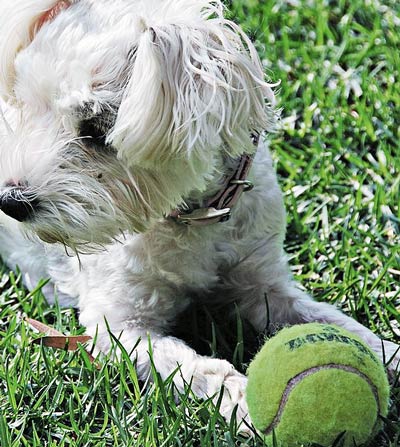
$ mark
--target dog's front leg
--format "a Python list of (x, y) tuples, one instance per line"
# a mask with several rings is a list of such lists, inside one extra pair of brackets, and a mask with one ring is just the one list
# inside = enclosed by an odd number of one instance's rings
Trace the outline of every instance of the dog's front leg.
[[(242, 316), (254, 326), (257, 330), (261, 331), (269, 325), (274, 326), (288, 325), (314, 322), (318, 322), (338, 325), (360, 336), (377, 354), (384, 363), (389, 363), (388, 368), (393, 371), (400, 370), (400, 347), (392, 342), (382, 340), (370, 330), (332, 305), (315, 301), (306, 293), (299, 289), (298, 285), (290, 279), (284, 262), (268, 263), (266, 268), (257, 270), (255, 261), (252, 265), (240, 264), (226, 281), (227, 287), (232, 295), (231, 299), (236, 299)], [(232, 293), (233, 286), (238, 284), (240, 286)], [(268, 247), (270, 253), (273, 253), (273, 247)], [(282, 259), (277, 256), (272, 256), (272, 259)], [(253, 261), (248, 259), (248, 263)]]
[[(245, 262), (237, 265), (225, 280), (225, 285), (232, 295), (231, 299), (236, 301), (243, 317), (251, 323), (257, 330), (261, 331), (268, 326), (306, 323), (313, 322), (318, 322), (338, 325), (360, 336), (377, 354), (384, 363), (389, 363), (388, 368), (393, 371), (400, 371), (400, 347), (392, 342), (382, 340), (370, 330), (352, 318), (346, 315), (333, 305), (315, 301), (296, 284), (290, 277), (286, 261), (279, 250), (279, 246), (271, 237), (266, 244), (251, 257), (244, 258)], [(265, 261), (260, 268), (260, 258)]]
[(388, 363), (389, 370), (396, 371), (400, 371), (400, 347), (394, 343), (382, 340), (367, 328), (328, 303), (322, 303), (312, 300), (309, 296), (293, 287), (293, 294), (295, 298), (291, 309), (292, 313), (292, 319), (296, 319), (300, 322), (312, 322), (314, 321), (338, 325), (360, 336), (377, 354), (384, 363)]
[[(175, 370), (177, 371), (174, 378), (174, 382), (179, 391), (183, 391), (185, 384), (190, 384), (191, 389), (198, 397), (205, 398), (214, 397), (214, 403), (222, 396), (219, 412), (229, 421), (234, 410), (237, 405), (237, 420), (241, 421), (247, 417), (247, 407), (245, 399), (246, 378), (234, 369), (233, 365), (224, 360), (207, 357), (199, 355), (182, 341), (173, 337), (164, 337), (153, 334), (151, 338), (152, 348), (152, 355), (155, 366), (162, 378), (166, 378)], [(148, 348), (148, 343), (145, 339), (144, 342), (136, 351), (138, 362), (147, 365), (149, 361)], [(147, 377), (149, 372), (143, 371)]]
[[(248, 418), (245, 397), (246, 377), (235, 370), (229, 362), (199, 355), (181, 340), (164, 334), (159, 330), (141, 321), (125, 321), (118, 324), (115, 320), (115, 315), (105, 316), (108, 324), (89, 325), (86, 316), (86, 311), (81, 312), (81, 322), (87, 326), (87, 333), (96, 338), (96, 351), (109, 352), (112, 348), (112, 340), (108, 330), (119, 340), (134, 361), (136, 366), (139, 379), (146, 381), (151, 380), (151, 369), (152, 361), (161, 378), (166, 380), (172, 373), (175, 386), (179, 392), (183, 392), (186, 384), (190, 386), (194, 394), (201, 398), (212, 398), (215, 403), (222, 396), (219, 412), (229, 421), (236, 407), (236, 415), (238, 423)], [(247, 425), (243, 423), (240, 427), (241, 431), (248, 431)], [(93, 321), (93, 310), (89, 311), (91, 321)], [(116, 348), (116, 356), (119, 350)]]

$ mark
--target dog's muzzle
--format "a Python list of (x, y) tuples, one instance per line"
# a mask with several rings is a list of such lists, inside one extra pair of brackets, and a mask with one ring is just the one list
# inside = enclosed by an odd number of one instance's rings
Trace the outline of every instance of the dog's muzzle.
[(0, 210), (10, 217), (20, 222), (26, 221), (32, 218), (38, 207), (38, 199), (31, 193), (27, 192), (24, 187), (19, 186), (19, 187), (7, 187), (2, 190), (0, 188)]

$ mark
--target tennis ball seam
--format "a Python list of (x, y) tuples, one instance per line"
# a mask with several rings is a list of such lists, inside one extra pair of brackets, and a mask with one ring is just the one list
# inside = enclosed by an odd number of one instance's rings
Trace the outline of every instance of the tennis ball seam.
[(320, 371), (326, 370), (337, 369), (354, 374), (365, 380), (368, 384), (375, 399), (377, 406), (377, 411), (376, 420), (378, 423), (378, 417), (381, 412), (379, 396), (377, 387), (375, 385), (369, 377), (357, 369), (347, 365), (329, 364), (312, 367), (303, 371), (289, 380), (283, 393), (278, 410), (274, 418), (270, 424), (266, 429), (262, 430), (262, 434), (269, 435), (277, 427), (282, 417), (286, 403), (287, 403), (291, 392), (296, 386), (302, 380), (311, 375)]

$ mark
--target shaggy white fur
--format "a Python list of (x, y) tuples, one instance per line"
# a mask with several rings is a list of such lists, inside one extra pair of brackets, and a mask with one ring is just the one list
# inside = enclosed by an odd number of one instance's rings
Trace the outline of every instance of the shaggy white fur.
[(179, 388), (190, 381), (197, 396), (213, 396), (224, 386), (221, 411), (228, 419), (238, 404), (238, 419), (248, 418), (244, 395), (247, 380), (226, 361), (200, 356), (182, 341), (169, 335), (175, 319), (194, 299), (219, 300), (238, 307), (242, 315), (259, 331), (265, 331), (268, 322), (283, 324), (317, 321), (334, 323), (358, 334), (382, 357), (382, 347), (387, 358), (394, 356), (391, 368), (396, 368), (400, 360), (396, 345), (379, 339), (372, 332), (330, 305), (315, 302), (292, 282), (284, 253), (285, 210), (266, 142), (260, 142), (250, 177), (256, 188), (242, 196), (229, 222), (196, 228), (182, 225), (167, 217), (172, 210), (197, 207), (217, 192), (225, 175), (235, 169), (239, 155), (256, 152), (250, 135), (274, 129), (273, 87), (265, 82), (262, 67), (252, 43), (238, 26), (224, 18), (220, 0), (201, 0), (0, 0), (0, 85), (4, 100), (0, 132), (0, 208), (16, 221), (1, 214), (0, 253), (10, 266), (19, 264), (30, 287), (40, 278), (49, 276), (53, 282), (44, 289), (50, 302), (54, 296), (54, 286), (63, 304), (77, 306), (88, 334), (97, 335), (97, 347), (104, 352), (111, 348), (105, 320), (128, 350), (134, 349), (139, 376), (145, 380), (149, 373), (148, 334), (152, 339), (154, 362), (162, 377), (167, 377), (179, 366), (181, 372), (174, 377)]

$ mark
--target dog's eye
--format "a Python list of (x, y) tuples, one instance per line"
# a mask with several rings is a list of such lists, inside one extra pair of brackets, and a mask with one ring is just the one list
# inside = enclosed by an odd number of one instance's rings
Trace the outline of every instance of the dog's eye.
[(80, 123), (79, 130), (79, 137), (84, 138), (90, 139), (90, 142), (100, 146), (106, 146), (106, 132), (102, 129), (100, 125), (99, 120), (94, 118), (90, 119), (84, 120)]

